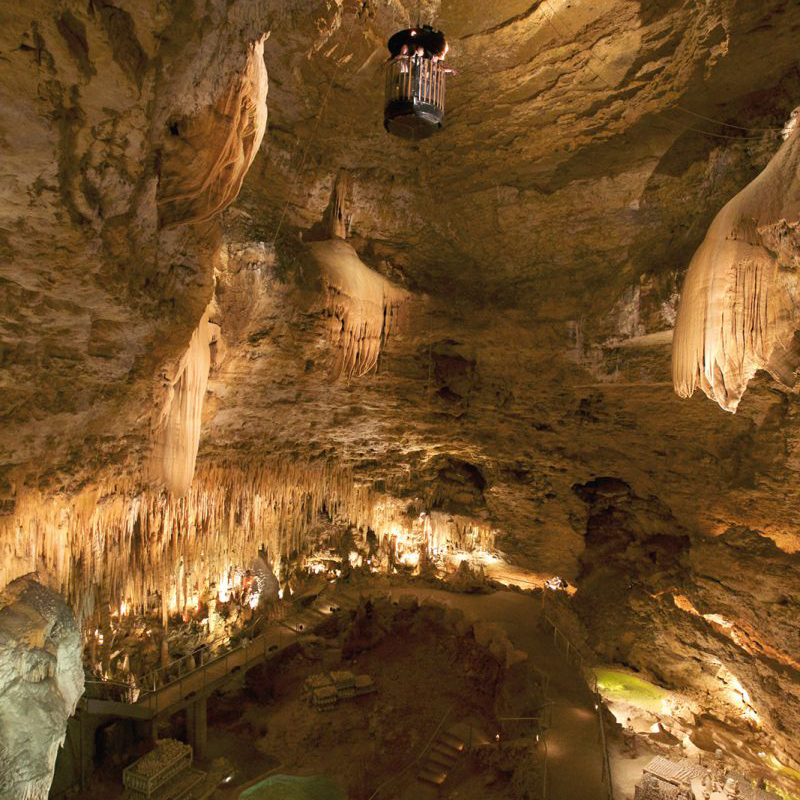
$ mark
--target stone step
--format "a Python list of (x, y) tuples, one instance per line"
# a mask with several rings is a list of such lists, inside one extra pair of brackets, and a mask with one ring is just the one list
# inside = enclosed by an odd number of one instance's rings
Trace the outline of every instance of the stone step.
[(465, 744), (464, 740), (461, 737), (447, 731), (440, 735), (439, 741), (444, 743), (451, 747), (455, 750), (459, 752), (463, 751)]
[(447, 779), (447, 772), (440, 769), (431, 768), (424, 766), (417, 775), (418, 780), (427, 782), (439, 786)]
[(442, 755), (452, 757), (454, 760), (461, 752), (456, 748), (438, 739), (431, 747), (431, 751), (435, 751), (441, 753)]
[(450, 753), (447, 754), (431, 749), (427, 755), (426, 761), (435, 764), (437, 764), (447, 769), (451, 769), (456, 761), (455, 755)]

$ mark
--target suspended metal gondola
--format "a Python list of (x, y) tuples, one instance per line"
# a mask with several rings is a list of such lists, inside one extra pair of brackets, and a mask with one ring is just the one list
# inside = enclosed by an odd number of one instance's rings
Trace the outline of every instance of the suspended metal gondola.
[(446, 75), (454, 71), (445, 68), (444, 61), (448, 48), (444, 34), (428, 25), (398, 31), (388, 41), (390, 56), (386, 66), (386, 80), (384, 118), (384, 126), (389, 133), (407, 139), (415, 140), (429, 137), (441, 128), (444, 120)]

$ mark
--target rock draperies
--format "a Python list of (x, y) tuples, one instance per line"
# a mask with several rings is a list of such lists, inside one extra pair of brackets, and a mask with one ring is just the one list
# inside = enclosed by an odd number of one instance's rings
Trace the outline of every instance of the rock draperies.
[(684, 286), (673, 339), (672, 367), (675, 390), (682, 397), (690, 397), (698, 386), (724, 409), (735, 412), (749, 382), (757, 370), (765, 369), (783, 384), (794, 385), (794, 369), (800, 361), (800, 349), (796, 348), (794, 335), (800, 321), (797, 306), (797, 270), (800, 265), (800, 129), (793, 130), (763, 172), (721, 210), (691, 262)]
[(166, 226), (205, 220), (227, 207), (237, 196), (245, 176), (254, 159), (266, 131), (268, 78), (264, 60), (264, 43), (267, 37), (263, 36), (249, 46), (246, 67), (233, 80), (227, 92), (214, 104), (192, 118), (173, 121), (170, 127), (172, 135), (164, 145), (161, 177), (158, 188), (159, 224)]
[(194, 332), (187, 350), (175, 368), (164, 376), (164, 386), (166, 393), (153, 431), (153, 448), (150, 460), (150, 478), (160, 487), (164, 487), (178, 497), (187, 493), (192, 481), (199, 444), (203, 404), (207, 386), (211, 359), (210, 349), (211, 329), (208, 319), (209, 313), (207, 308)]
[(320, 269), (327, 314), (330, 321), (329, 335), (337, 350), (332, 373), (334, 380), (344, 375), (347, 379), (363, 376), (376, 368), (381, 350), (396, 324), (400, 305), (408, 299), (409, 294), (366, 266), (351, 245), (340, 238), (310, 243), (311, 253)]

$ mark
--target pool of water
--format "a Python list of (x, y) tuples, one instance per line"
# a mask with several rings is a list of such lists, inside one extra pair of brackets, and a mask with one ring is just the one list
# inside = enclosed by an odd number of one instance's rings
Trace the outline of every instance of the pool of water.
[(239, 794), (239, 800), (346, 800), (346, 794), (342, 789), (323, 775), (301, 776), (282, 775), (278, 774), (270, 776), (245, 790)]
[(662, 701), (668, 697), (669, 692), (627, 672), (608, 668), (599, 667), (594, 669), (599, 691), (607, 701), (622, 701), (654, 713), (662, 712)]

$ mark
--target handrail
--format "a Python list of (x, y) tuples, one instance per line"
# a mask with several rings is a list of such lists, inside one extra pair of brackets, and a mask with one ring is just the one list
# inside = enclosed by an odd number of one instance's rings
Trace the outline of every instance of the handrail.
[[(181, 663), (190, 658), (194, 659), (197, 653), (203, 653), (208, 651), (215, 647), (220, 642), (230, 638), (230, 635), (221, 635), (203, 645), (193, 652), (180, 657), (145, 674), (140, 678), (134, 677), (142, 691), (152, 691), (156, 689), (156, 676), (163, 671), (173, 669), (177, 664), (180, 676)], [(239, 631), (234, 633), (235, 636), (243, 636), (264, 621), (264, 616), (259, 616), (256, 620), (252, 621), (249, 625)], [(149, 686), (152, 679), (153, 689), (145, 688)], [(198, 667), (194, 667), (188, 671), (191, 672), (195, 671)], [(174, 680), (161, 685), (170, 685)]]
[(542, 605), (542, 618), (553, 628), (554, 642), (557, 646), (559, 635), (564, 642), (567, 659), (570, 655), (570, 649), (578, 661), (579, 670), (582, 677), (592, 694), (597, 717), (602, 749), (602, 778), (606, 788), (608, 800), (614, 800), (613, 786), (609, 754), (602, 711), (603, 707), (603, 699), (598, 690), (597, 678), (593, 670), (588, 675), (584, 665), (584, 658), (578, 649), (571, 643), (569, 639), (558, 627), (554, 621), (550, 618), (545, 609), (545, 596), (543, 592)]
[(86, 687), (90, 686), (102, 688), (102, 692), (124, 698), (118, 702), (131, 703), (130, 698), (133, 692), (137, 690), (136, 686), (129, 683), (113, 680), (84, 680), (84, 695), (81, 696), (88, 700), (102, 700), (102, 697), (86, 697)]
[[(228, 664), (230, 659), (234, 654), (244, 651), (245, 655), (244, 665), (237, 665), (247, 672), (250, 662), (259, 657), (265, 657), (268, 651), (266, 646), (267, 640), (278, 634), (278, 647), (282, 647), (282, 640), (285, 634), (279, 627), (275, 630), (266, 631), (254, 639), (238, 646), (198, 666), (194, 669), (152, 690), (142, 693), (137, 703), (146, 704), (149, 709), (153, 710), (153, 699), (155, 703), (154, 713), (159, 714), (159, 696), (166, 690), (178, 684), (180, 698), (184, 699), (183, 685), (185, 681), (202, 672), (203, 676), (203, 684), (201, 688), (201, 693), (205, 693), (208, 682), (207, 677), (211, 669), (223, 662), (225, 666), (223, 678), (231, 673)], [(298, 632), (292, 632), (294, 636), (288, 636), (296, 641), (299, 636)], [(260, 646), (261, 652), (257, 653)]]
[(548, 795), (547, 776), (548, 759), (549, 755), (548, 750), (546, 736), (546, 730), (544, 730), (542, 734), (542, 741), (544, 750), (543, 771), (543, 775), (542, 796), (543, 800), (547, 800)]

